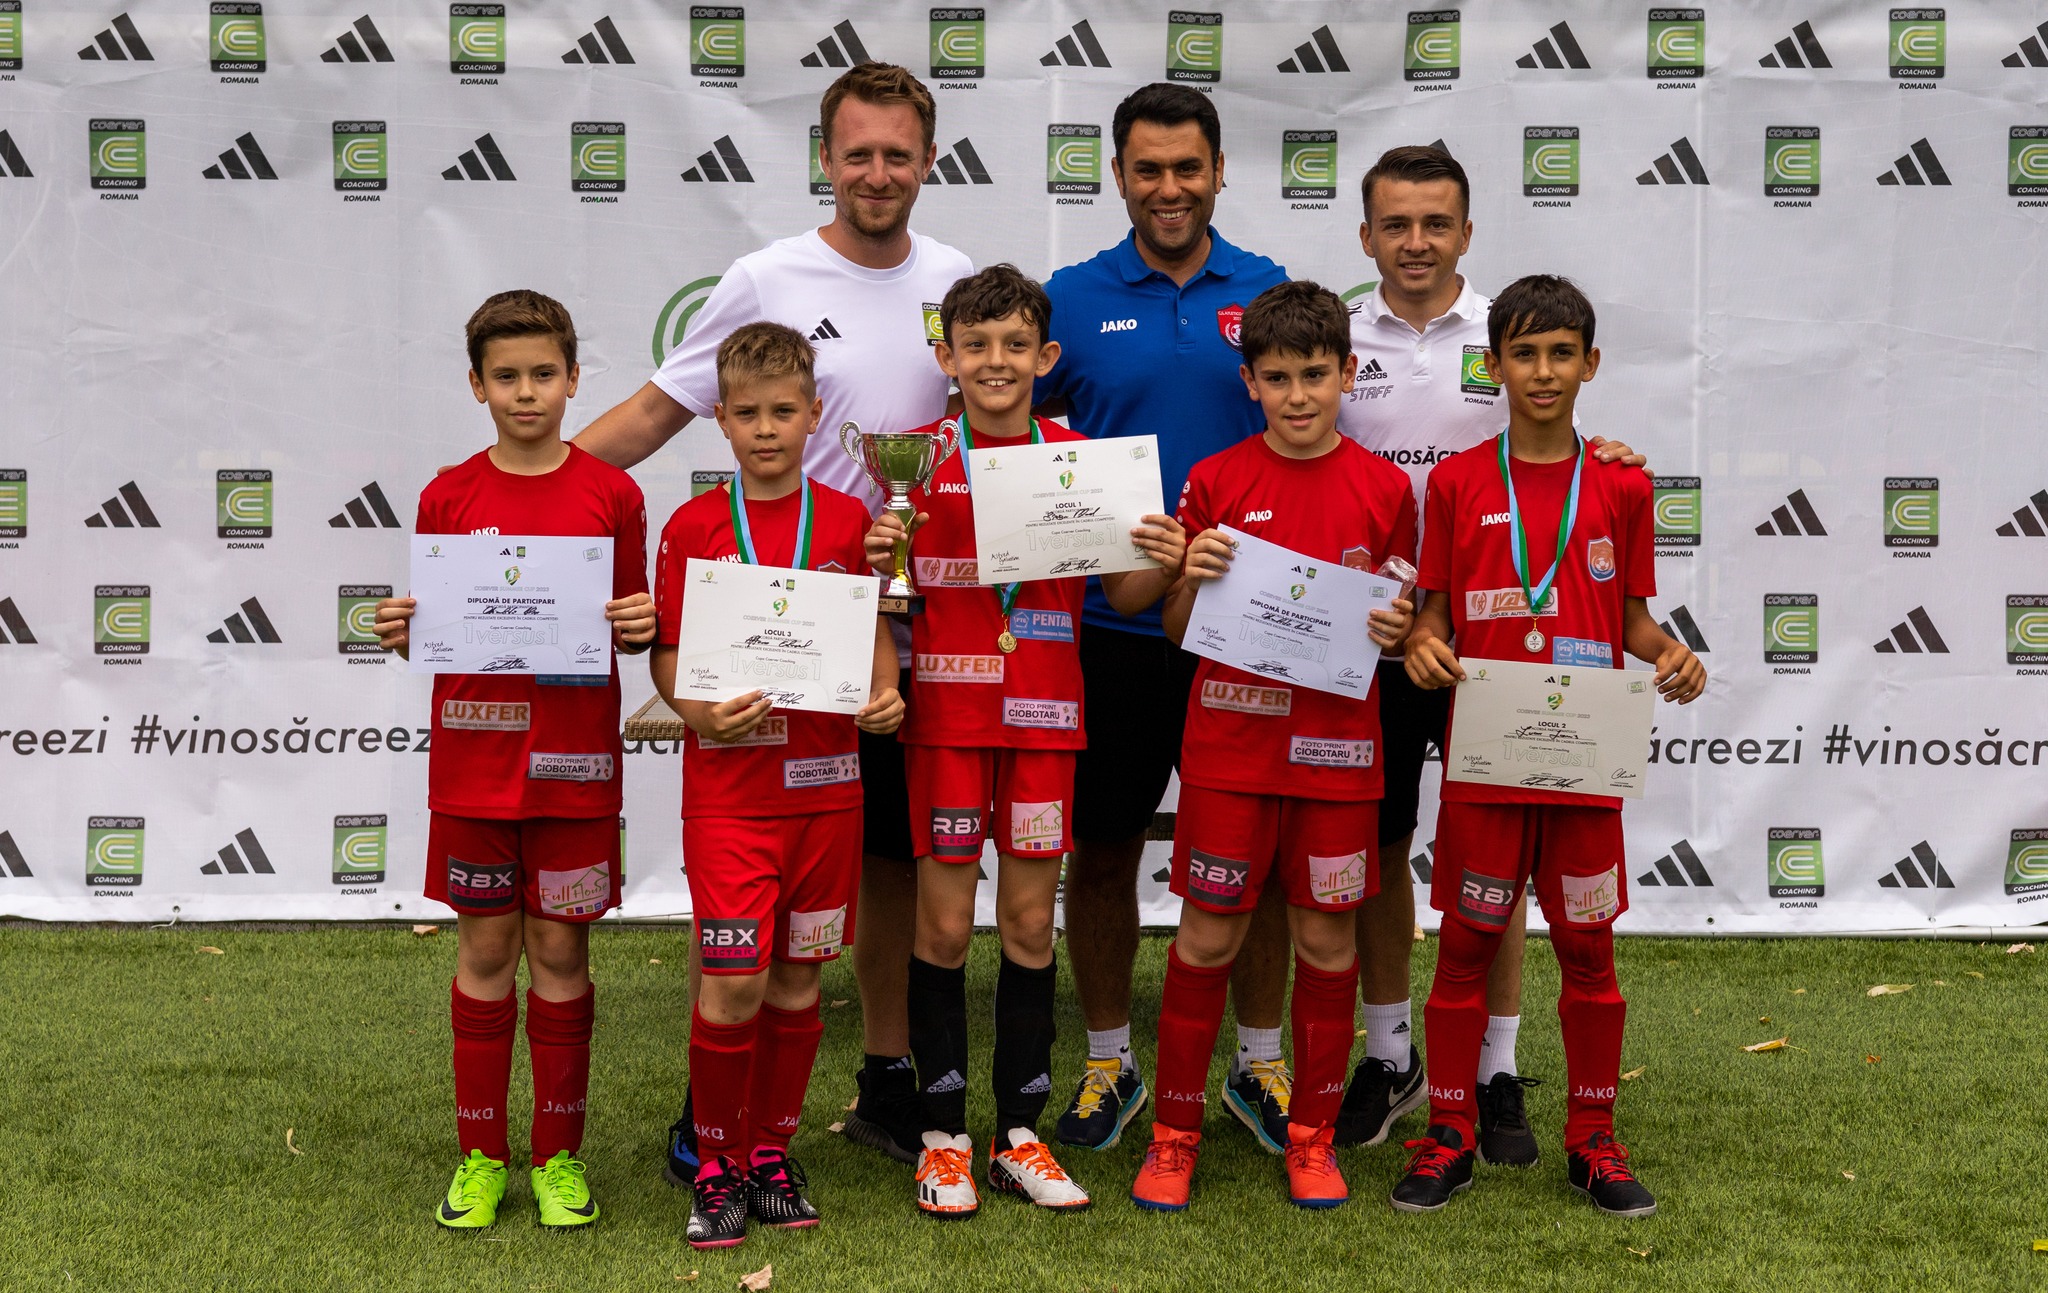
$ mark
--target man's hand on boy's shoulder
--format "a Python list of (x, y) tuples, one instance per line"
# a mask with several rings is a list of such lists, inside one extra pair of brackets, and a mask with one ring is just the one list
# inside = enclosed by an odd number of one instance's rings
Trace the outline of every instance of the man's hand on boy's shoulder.
[(892, 686), (874, 692), (869, 701), (855, 716), (857, 725), (861, 730), (878, 735), (886, 735), (895, 732), (900, 726), (905, 713), (905, 703), (898, 689)]
[(383, 649), (397, 652), (402, 657), (409, 658), (409, 622), (416, 610), (416, 598), (385, 598), (376, 605), (373, 629)]
[(930, 519), (929, 513), (916, 513), (907, 532), (900, 519), (890, 512), (885, 511), (876, 517), (864, 539), (865, 554), (870, 567), (878, 573), (887, 576), (895, 575), (895, 546), (908, 535), (912, 535)]
[(1598, 460), (1604, 462), (1619, 462), (1624, 466), (1640, 468), (1648, 472), (1646, 456), (1632, 450), (1627, 444), (1617, 441), (1609, 441), (1598, 436), (1588, 437), (1587, 443)]
[(1668, 644), (1655, 661), (1656, 685), (1664, 700), (1686, 705), (1702, 694), (1707, 678), (1704, 667), (1695, 654), (1682, 643), (1670, 639)]
[(606, 603), (606, 617), (612, 624), (616, 649), (627, 654), (638, 654), (651, 644), (656, 634), (657, 622), (655, 606), (650, 594), (640, 592)]

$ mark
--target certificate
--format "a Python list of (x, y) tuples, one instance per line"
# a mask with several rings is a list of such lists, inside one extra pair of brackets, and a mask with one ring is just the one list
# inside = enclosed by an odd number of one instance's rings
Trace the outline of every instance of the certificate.
[(1165, 514), (1156, 436), (1144, 436), (975, 449), (963, 464), (970, 480), (980, 584), (992, 584), (1129, 571), (1157, 565), (1129, 536), (1147, 514)]
[(1199, 586), (1182, 644), (1190, 652), (1248, 672), (1285, 680), (1303, 687), (1361, 699), (1370, 691), (1381, 650), (1369, 637), (1368, 616), (1373, 609), (1388, 609), (1400, 593), (1400, 582), (1343, 566), (1340, 562), (1315, 559), (1225, 526), (1220, 528), (1237, 546), (1227, 574)]
[(691, 558), (686, 563), (674, 696), (679, 700), (723, 701), (758, 689), (778, 708), (855, 715), (870, 699), (876, 639), (878, 584), (876, 578)]
[(1653, 675), (1644, 671), (1463, 658), (1467, 679), (1457, 686), (1445, 761), (1447, 780), (1599, 796), (1641, 797), (1656, 694)]
[(410, 629), (409, 672), (472, 674), (488, 673), (608, 677), (612, 667), (611, 627), (604, 613), (612, 592), (614, 540), (610, 537), (425, 534), (411, 538), (411, 594), (418, 602)]

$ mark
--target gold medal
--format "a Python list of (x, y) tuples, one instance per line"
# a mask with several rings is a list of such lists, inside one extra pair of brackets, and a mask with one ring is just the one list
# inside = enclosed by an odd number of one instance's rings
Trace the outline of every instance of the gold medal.
[(1524, 639), (1524, 648), (1533, 653), (1541, 653), (1545, 643), (1544, 635), (1533, 626)]
[(1015, 652), (1018, 645), (1018, 640), (1010, 631), (1006, 630), (998, 636), (997, 643), (1000, 650), (1006, 654)]

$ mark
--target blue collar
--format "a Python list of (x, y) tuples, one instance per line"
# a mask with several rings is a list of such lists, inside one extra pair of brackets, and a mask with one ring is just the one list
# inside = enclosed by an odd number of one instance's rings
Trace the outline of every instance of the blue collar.
[[(1233, 244), (1227, 241), (1212, 225), (1208, 232), (1212, 248), (1202, 268), (1188, 282), (1194, 282), (1205, 274), (1227, 277), (1234, 273), (1243, 253)], [(1146, 263), (1137, 251), (1134, 230), (1127, 234), (1116, 250), (1117, 267), (1125, 283), (1136, 284), (1152, 276), (1167, 277)]]

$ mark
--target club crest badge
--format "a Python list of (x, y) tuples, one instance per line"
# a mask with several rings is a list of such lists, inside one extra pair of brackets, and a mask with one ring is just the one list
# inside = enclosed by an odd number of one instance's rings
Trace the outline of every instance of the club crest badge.
[(1346, 568), (1362, 571), (1370, 571), (1372, 564), (1371, 552), (1366, 546), (1346, 548), (1341, 555), (1341, 564)]
[(1216, 312), (1216, 319), (1219, 332), (1223, 339), (1235, 349), (1241, 347), (1241, 336), (1244, 307), (1238, 303), (1219, 308)]
[(1611, 580), (1616, 572), (1616, 561), (1613, 543), (1610, 538), (1604, 536), (1589, 540), (1587, 550), (1587, 565), (1589, 573), (1594, 580), (1604, 582)]

